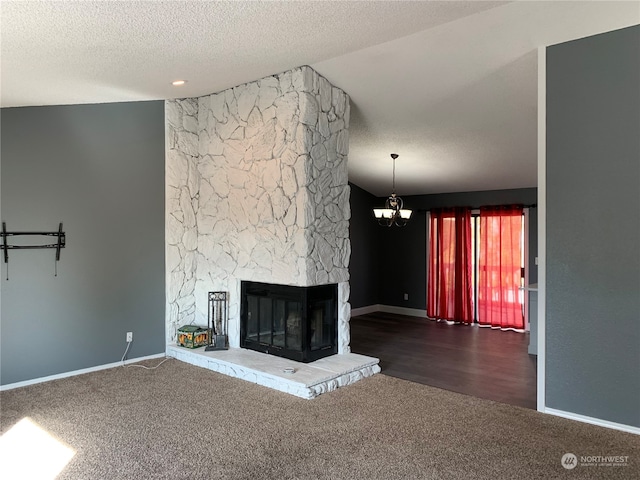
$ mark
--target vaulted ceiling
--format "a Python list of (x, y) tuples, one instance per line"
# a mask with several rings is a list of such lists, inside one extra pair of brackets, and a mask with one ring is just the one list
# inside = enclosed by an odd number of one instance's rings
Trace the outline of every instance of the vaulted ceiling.
[[(398, 193), (402, 195), (528, 187), (536, 186), (537, 124), (537, 47), (559, 43), (640, 23), (640, 2), (630, 1), (513, 2), (479, 1), (154, 1), (1, 1), (0, 6), (1, 75), (0, 96), (2, 107), (136, 101), (205, 95), (302, 65), (309, 65), (351, 96), (349, 173), (351, 182), (378, 196), (387, 196), (391, 187), (391, 153), (398, 153), (396, 180)], [(182, 88), (170, 85), (176, 79), (188, 80)]]

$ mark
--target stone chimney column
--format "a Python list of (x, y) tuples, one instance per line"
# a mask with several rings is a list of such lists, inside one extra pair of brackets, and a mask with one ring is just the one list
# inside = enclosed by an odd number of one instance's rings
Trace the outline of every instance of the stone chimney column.
[(207, 291), (230, 291), (229, 337), (232, 348), (239, 346), (240, 280), (248, 280), (299, 286), (309, 286), (338, 283), (338, 343), (339, 353), (349, 353), (349, 279), (348, 266), (350, 255), (349, 226), (350, 212), (347, 161), (348, 150), (349, 98), (311, 68), (305, 66), (206, 96), (166, 102), (166, 223), (167, 341), (174, 344), (176, 329), (185, 324), (207, 325)]

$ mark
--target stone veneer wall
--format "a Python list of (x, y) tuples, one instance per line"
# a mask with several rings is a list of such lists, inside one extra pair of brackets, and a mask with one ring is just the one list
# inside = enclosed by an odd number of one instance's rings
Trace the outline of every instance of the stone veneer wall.
[(218, 290), (230, 292), (229, 337), (231, 347), (239, 347), (240, 325), (240, 280), (302, 286), (338, 283), (338, 344), (339, 353), (349, 353), (349, 283), (348, 265), (350, 255), (349, 226), (350, 211), (347, 166), (349, 110), (349, 96), (306, 66), (206, 96), (166, 102), (166, 211), (167, 341), (174, 344), (177, 328), (185, 324), (207, 325), (207, 292)]

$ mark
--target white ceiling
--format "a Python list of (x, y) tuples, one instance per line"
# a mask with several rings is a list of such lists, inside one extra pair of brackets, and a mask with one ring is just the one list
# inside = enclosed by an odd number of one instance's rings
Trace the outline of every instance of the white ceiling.
[[(0, 1), (1, 101), (1, 107), (131, 101), (205, 95), (302, 65), (309, 65), (352, 96), (349, 163), (350, 181), (376, 195), (387, 196), (391, 188), (391, 153), (398, 153), (396, 190), (401, 195), (527, 187), (536, 186), (537, 48), (640, 23), (640, 3), (636, 1), (611, 2), (577, 1), (566, 2), (398, 1), (154, 1), (41, 1)], [(188, 79), (184, 87), (170, 86), (174, 79)]]

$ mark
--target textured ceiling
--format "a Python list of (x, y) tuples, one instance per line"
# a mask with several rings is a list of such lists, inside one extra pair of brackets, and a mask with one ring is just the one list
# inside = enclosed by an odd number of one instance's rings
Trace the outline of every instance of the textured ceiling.
[[(350, 181), (379, 196), (390, 192), (391, 152), (400, 153), (397, 163), (397, 191), (401, 194), (433, 193), (536, 186), (536, 48), (640, 23), (639, 2), (611, 2), (321, 1), (275, 2), (231, 1), (117, 2), (73, 1), (15, 2), (3, 0), (0, 4), (1, 77), (0, 96), (2, 107), (146, 100), (204, 95), (306, 64), (346, 91), (352, 98), (351, 145), (349, 159)], [(181, 88), (173, 87), (170, 82), (181, 77), (189, 82)]]
[[(493, 6), (499, 2), (364, 2), (192, 1), (73, 1), (13, 2), (1, 1), (2, 51), (2, 106), (89, 103), (204, 95), (299, 66), (320, 61), (432, 27)], [(177, 78), (188, 79), (187, 85), (177, 91), (170, 83)]]
[(392, 152), (401, 154), (396, 163), (396, 189), (400, 195), (533, 187), (537, 186), (537, 46), (551, 45), (640, 23), (640, 2), (514, 2), (407, 36), (312, 65), (318, 71), (350, 94), (352, 105), (350, 132), (350, 181), (379, 196), (390, 194), (392, 163), (388, 154)]

